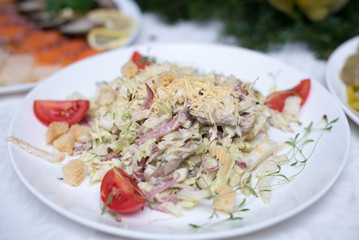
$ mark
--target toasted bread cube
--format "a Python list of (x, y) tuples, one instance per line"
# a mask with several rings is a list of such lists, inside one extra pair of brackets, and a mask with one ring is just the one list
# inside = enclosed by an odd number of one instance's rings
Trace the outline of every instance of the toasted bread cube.
[(128, 78), (132, 78), (133, 77), (138, 73), (139, 69), (137, 65), (131, 60), (129, 61), (125, 64), (122, 66), (121, 71), (123, 76)]
[(67, 184), (71, 186), (77, 186), (81, 184), (84, 180), (85, 176), (85, 166), (84, 162), (78, 159), (74, 159), (76, 160), (71, 160), (69, 163), (62, 168), (63, 174), (63, 181)]
[(110, 87), (102, 87), (100, 90), (100, 92), (99, 101), (101, 105), (108, 105), (112, 104), (115, 100), (116, 97), (115, 94), (114, 90)]
[(223, 186), (218, 187), (217, 192), (218, 194), (216, 198), (214, 199), (212, 208), (217, 211), (223, 211), (221, 212), (231, 213), (234, 209), (236, 197), (236, 194), (234, 190), (228, 186), (227, 185), (223, 185)]
[(73, 134), (76, 142), (85, 142), (89, 140), (91, 135), (90, 136), (90, 132), (88, 128), (82, 125), (79, 124), (75, 124), (70, 127), (70, 130), (72, 134)]
[(66, 122), (52, 122), (48, 127), (46, 134), (46, 140), (47, 144), (49, 144), (53, 143), (54, 140), (65, 133), (69, 130), (69, 124)]
[(174, 78), (174, 75), (172, 73), (168, 72), (162, 72), (158, 77), (158, 78), (157, 82), (158, 80), (159, 85), (166, 87), (172, 82), (173, 82)]
[(67, 132), (59, 137), (53, 142), (53, 146), (61, 152), (65, 152), (69, 154), (72, 154), (75, 140), (74, 136), (71, 132)]

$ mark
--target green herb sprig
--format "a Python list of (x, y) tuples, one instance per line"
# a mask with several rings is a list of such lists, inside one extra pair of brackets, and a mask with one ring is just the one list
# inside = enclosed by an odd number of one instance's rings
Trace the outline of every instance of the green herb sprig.
[(288, 41), (301, 41), (307, 43), (310, 48), (321, 58), (327, 58), (334, 49), (346, 40), (359, 34), (359, 1), (355, 0), (350, 0), (346, 6), (335, 14), (331, 14), (325, 19), (321, 21), (312, 22), (298, 9), (294, 9), (294, 13), (295, 17), (286, 15), (270, 5), (268, 0), (233, 0), (229, 1), (213, 0), (209, 1), (205, 0), (172, 0), (169, 5), (168, 0), (136, 0), (137, 2), (144, 11), (151, 11), (160, 15), (170, 23), (176, 22), (179, 20), (188, 20), (192, 19), (196, 20), (217, 19), (224, 23), (223, 31), (223, 35), (234, 37), (238, 45), (263, 51), (267, 51), (270, 46), (279, 46)]
[[(333, 129), (333, 124), (339, 120), (339, 118), (329, 121), (326, 115), (324, 115), (321, 122), (324, 121), (326, 126), (315, 128), (313, 126), (313, 122), (310, 122), (307, 127), (304, 128), (304, 134), (297, 133), (294, 138), (291, 138), (287, 141), (285, 143), (292, 147), (287, 154), (289, 157), (289, 162), (293, 162), (289, 165), (292, 167), (300, 167), (299, 171), (292, 176), (288, 177), (281, 173), (281, 166), (277, 164), (277, 171), (267, 174), (259, 178), (256, 183), (254, 187), (250, 186), (252, 179), (252, 173), (247, 178), (243, 180), (242, 185), (235, 190), (247, 189), (253, 196), (258, 197), (258, 183), (263, 179), (267, 177), (279, 177), (285, 180), (275, 184), (271, 185), (271, 187), (288, 183), (292, 181), (303, 171), (305, 167), (307, 162), (313, 154), (320, 140), (325, 132), (329, 132)], [(223, 222), (231, 220), (243, 220), (243, 217), (237, 214), (243, 212), (250, 210), (247, 208), (242, 208), (246, 201), (245, 198), (230, 214), (229, 212), (229, 217), (221, 220), (214, 223), (209, 223), (201, 225), (190, 223), (189, 222), (189, 226), (194, 229), (200, 229), (212, 227)], [(315, 139), (309, 138), (311, 134), (316, 131), (320, 131), (319, 136)], [(307, 147), (311, 147), (308, 155), (304, 155), (304, 148), (307, 149)], [(214, 216), (219, 217), (219, 216), (215, 210), (209, 218), (213, 218)], [(264, 189), (259, 191), (272, 191), (265, 188)]]
[[(339, 120), (339, 118), (329, 121), (325, 114), (321, 120), (325, 122), (325, 126), (321, 128), (320, 127), (316, 128), (313, 127), (313, 122), (310, 122), (307, 127), (304, 128), (304, 134), (297, 133), (294, 138), (290, 138), (289, 140), (285, 142), (287, 144), (291, 147), (287, 154), (289, 157), (290, 166), (299, 168), (298, 172), (289, 177), (288, 177), (281, 173), (281, 166), (277, 165), (278, 170), (276, 172), (270, 173), (259, 178), (256, 184), (253, 188), (254, 190), (257, 189), (258, 183), (263, 179), (270, 176), (283, 178), (284, 180), (276, 184), (272, 184), (271, 187), (281, 185), (288, 183), (292, 181), (305, 169), (307, 162), (313, 154), (317, 146), (325, 132), (329, 132), (332, 130), (333, 124)], [(320, 131), (319, 136), (315, 139), (310, 138), (310, 134), (316, 131)], [(311, 148), (309, 151), (308, 155), (304, 155), (304, 149), (308, 149), (310, 146)], [(271, 191), (264, 188), (262, 191)]]
[(101, 214), (102, 215), (105, 213), (108, 205), (109, 204), (112, 202), (113, 198), (113, 193), (111, 192), (107, 200), (102, 209)]
[(45, 0), (47, 11), (52, 12), (56, 12), (66, 8), (70, 8), (71, 9), (75, 12), (80, 13), (82, 14), (87, 12), (96, 6), (96, 0)]
[[(214, 227), (214, 226), (223, 222), (230, 221), (239, 220), (243, 220), (243, 217), (242, 217), (238, 215), (239, 213), (249, 211), (249, 209), (245, 208), (243, 208), (244, 203), (245, 205), (246, 199), (243, 199), (241, 203), (236, 207), (234, 209), (229, 215), (227, 218), (223, 219), (218, 222), (212, 223), (208, 223), (201, 225), (190, 223), (188, 224), (191, 228), (196, 229), (200, 229)], [(219, 216), (216, 211), (215, 211), (211, 214), (210, 219), (214, 217), (214, 216), (219, 217)]]

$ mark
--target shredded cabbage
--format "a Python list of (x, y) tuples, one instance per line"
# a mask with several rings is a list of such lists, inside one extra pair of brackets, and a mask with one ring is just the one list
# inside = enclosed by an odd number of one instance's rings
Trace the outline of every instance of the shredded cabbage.
[[(243, 195), (248, 196), (253, 185), (251, 177), (258, 167), (263, 175), (274, 170), (274, 159), (278, 158), (279, 144), (269, 139), (267, 132), (270, 123), (285, 130), (289, 129), (289, 122), (296, 121), (298, 109), (298, 99), (289, 99), (285, 116), (268, 108), (262, 95), (253, 89), (254, 83), (243, 82), (232, 76), (227, 77), (219, 74), (198, 74), (191, 68), (182, 68), (167, 62), (162, 64), (152, 64), (139, 72), (132, 78), (119, 77), (109, 83), (100, 84), (98, 92), (91, 104), (91, 116), (93, 120), (90, 129), (93, 142), (92, 148), (82, 153), (80, 157), (84, 162), (92, 183), (100, 181), (108, 170), (115, 166), (121, 167), (135, 179), (141, 189), (150, 200), (152, 208), (178, 216), (182, 215), (180, 206), (189, 209), (197, 206), (199, 202), (205, 199), (214, 199), (213, 208), (220, 211), (228, 211), (234, 207), (235, 197), (229, 189), (240, 189)], [(225, 195), (218, 197), (225, 187), (231, 194), (231, 206), (221, 206), (226, 199)], [(258, 186), (263, 190), (270, 189), (271, 178), (268, 178)], [(148, 92), (145, 83), (153, 93), (149, 108), (145, 108)], [(269, 202), (270, 192), (261, 194), (264, 202)]]

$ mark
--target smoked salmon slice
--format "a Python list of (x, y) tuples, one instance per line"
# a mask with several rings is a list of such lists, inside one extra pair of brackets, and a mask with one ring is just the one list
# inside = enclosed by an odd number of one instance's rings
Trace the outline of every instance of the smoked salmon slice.
[(40, 80), (49, 76), (63, 67), (85, 58), (92, 56), (101, 52), (93, 49), (89, 46), (84, 38), (70, 38), (59, 31), (55, 30), (41, 30), (30, 20), (25, 16), (18, 12), (18, 7), (15, 0), (0, 0), (0, 87), (5, 86), (30, 82), (34, 82)]
[(65, 37), (59, 32), (55, 31), (37, 31), (30, 33), (19, 39), (15, 41), (10, 42), (8, 46), (11, 52), (20, 53), (28, 53), (26, 52), (32, 53), (43, 49), (50, 48), (57, 44), (59, 44), (63, 41), (65, 41)]
[(0, 28), (0, 41), (5, 42), (15, 39), (22, 36), (27, 32), (31, 31), (32, 29), (32, 27), (31, 26), (23, 25), (7, 25)]
[(86, 48), (86, 44), (85, 40), (81, 39), (73, 39), (63, 43), (58, 46), (47, 49), (34, 53), (37, 64), (42, 65), (46, 65), (59, 64), (59, 63), (67, 58), (75, 56), (85, 49)]
[(87, 48), (83, 50), (83, 51), (71, 58), (68, 58), (61, 62), (61, 66), (63, 66), (63, 67), (73, 63), (80, 60), (94, 55), (100, 53), (100, 51), (95, 50), (89, 47), (85, 47)]
[(26, 23), (25, 19), (22, 18), (17, 16), (12, 16), (8, 14), (1, 14), (0, 12), (0, 27), (2, 26), (14, 24), (22, 24)]

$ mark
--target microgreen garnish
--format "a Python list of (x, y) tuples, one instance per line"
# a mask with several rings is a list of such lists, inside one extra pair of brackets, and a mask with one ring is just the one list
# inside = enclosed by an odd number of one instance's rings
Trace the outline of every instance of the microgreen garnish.
[(225, 220), (243, 220), (243, 218), (241, 217), (235, 217), (232, 212), (231, 214), (230, 212), (229, 216), (230, 217)]
[(246, 198), (244, 198), (242, 202), (236, 207), (234, 209), (230, 214), (229, 212), (229, 218), (225, 219), (226, 220), (243, 220), (243, 218), (238, 216), (233, 215), (235, 214), (239, 214), (237, 213), (249, 211), (249, 209), (247, 208), (242, 208), (246, 201)]
[(198, 180), (195, 181), (195, 185), (199, 190), (203, 190), (202, 189), (199, 185)]
[[(277, 169), (275, 172), (270, 173), (258, 178), (258, 179), (254, 187), (251, 186), (252, 178), (252, 174), (242, 180), (242, 185), (235, 190), (246, 190), (250, 192), (253, 196), (258, 197), (258, 192), (269, 192), (272, 190), (262, 186), (262, 189), (257, 189), (259, 188), (258, 183), (263, 179), (267, 177), (278, 177), (284, 179), (277, 184), (273, 184), (267, 187), (272, 187), (277, 185), (281, 185), (292, 181), (303, 171), (305, 167), (307, 162), (313, 154), (315, 149), (324, 133), (332, 131), (333, 124), (340, 119), (337, 118), (329, 122), (325, 114), (321, 120), (325, 122), (325, 126), (316, 128), (313, 126), (313, 122), (310, 122), (307, 127), (304, 127), (304, 133), (298, 133), (292, 138), (285, 142), (285, 143), (291, 147), (287, 154), (291, 166), (300, 168), (298, 172), (293, 175), (289, 177), (281, 173), (282, 169), (279, 164), (276, 165)], [(242, 220), (244, 217), (236, 215), (241, 212), (245, 212), (250, 210), (247, 208), (242, 208), (247, 199), (244, 199), (230, 214), (229, 212), (229, 217), (212, 224), (198, 225), (192, 224), (188, 224), (192, 227), (197, 229), (206, 227), (214, 226), (222, 222), (230, 220)], [(319, 136), (315, 139), (310, 138), (311, 133), (316, 131), (320, 131)], [(215, 210), (210, 217), (210, 219), (217, 215)], [(304, 149), (305, 150), (309, 150), (309, 153), (305, 153)]]
[(63, 178), (61, 177), (56, 178), (59, 180), (63, 180)]
[(154, 58), (150, 58), (146, 56), (141, 57), (143, 58), (138, 59), (138, 62), (147, 62), (156, 63), (156, 59)]
[(117, 214), (111, 211), (108, 211), (108, 212), (112, 217), (116, 218), (117, 216)]
[[(325, 126), (322, 128), (313, 128), (313, 122), (310, 122), (307, 127), (304, 127), (304, 134), (297, 133), (294, 138), (290, 138), (288, 141), (284, 142), (291, 147), (287, 154), (289, 158), (290, 166), (294, 167), (298, 167), (301, 169), (296, 173), (290, 177), (284, 176), (286, 175), (280, 173), (281, 167), (277, 164), (278, 171), (263, 176), (259, 178), (254, 189), (256, 189), (260, 181), (264, 178), (270, 176), (282, 177), (285, 181), (280, 182), (277, 184), (270, 185), (272, 186), (281, 185), (292, 181), (303, 171), (305, 167), (307, 162), (313, 154), (321, 138), (326, 131), (330, 132), (333, 126), (333, 124), (339, 120), (339, 117), (329, 122), (325, 114), (320, 122), (325, 121)], [(310, 134), (315, 131), (320, 131), (320, 135), (315, 140), (310, 138)], [(309, 154), (305, 155), (303, 150), (308, 148), (311, 147)], [(267, 189), (263, 189), (260, 191), (272, 191)]]
[(245, 151), (247, 146), (246, 147), (246, 142), (244, 142), (244, 147), (242, 149), (240, 146), (239, 150), (241, 151)]
[(209, 218), (212, 219), (214, 217), (218, 217), (218, 213), (214, 210), (212, 214), (211, 214)]
[[(213, 223), (209, 223), (201, 225), (200, 225), (189, 223), (189, 226), (193, 228), (193, 229), (206, 228), (214, 227), (220, 223), (227, 221), (239, 220), (243, 220), (243, 217), (236, 215), (237, 214), (241, 212), (249, 211), (250, 210), (246, 208), (242, 208), (242, 207), (246, 201), (246, 199), (244, 199), (230, 214), (229, 212), (229, 217), (221, 220), (217, 222)], [(210, 215), (209, 219), (211, 219), (215, 217), (219, 217), (218, 213), (216, 211), (212, 211), (214, 212)]]
[(250, 209), (245, 209), (241, 208), (244, 204), (246, 202), (246, 198), (244, 198), (242, 202), (233, 210), (233, 213), (238, 212), (248, 211)]
[(146, 56), (144, 56), (139, 59), (137, 60), (140, 62), (145, 62), (149, 61), (149, 58)]
[(270, 173), (264, 176), (264, 177), (269, 176), (273, 176), (280, 177), (284, 178), (287, 182), (291, 182), (290, 181), (287, 176), (286, 176), (282, 174), (280, 174), (281, 169), (280, 165), (276, 165), (278, 169), (276, 172)]
[[(329, 122), (326, 115), (321, 119), (325, 121), (325, 126), (322, 128), (313, 128), (313, 121), (308, 126), (304, 128), (305, 132), (301, 138), (299, 133), (293, 138), (285, 142), (287, 144), (292, 147), (288, 153), (291, 162), (290, 166), (302, 166), (302, 169), (296, 174), (288, 179), (290, 181), (294, 179), (304, 168), (308, 160), (312, 155), (319, 141), (323, 135), (326, 131), (330, 132), (333, 126), (333, 124), (339, 120), (339, 117)], [(314, 143), (310, 152), (307, 156), (303, 153), (304, 147), (311, 143)], [(309, 138), (310, 133), (316, 131), (322, 131), (316, 140)]]
[(96, 81), (96, 86), (100, 86), (102, 84), (108, 84), (108, 82), (106, 81), (98, 81), (97, 83)]
[(111, 211), (106, 211), (118, 222), (120, 222), (122, 220), (120, 216), (117, 214)]
[(105, 204), (102, 209), (101, 215), (103, 215), (105, 212), (107, 208), (108, 204), (110, 204), (112, 202), (113, 198), (113, 193), (111, 192), (108, 199), (107, 200)]
[(253, 187), (251, 187), (252, 174), (251, 174), (247, 177), (249, 178), (244, 179), (243, 184), (244, 185), (240, 187), (235, 190), (241, 189), (245, 189), (249, 191), (253, 196), (258, 197), (258, 195)]
[(203, 227), (195, 224), (194, 224), (189, 223), (189, 226), (195, 229), (196, 229)]

